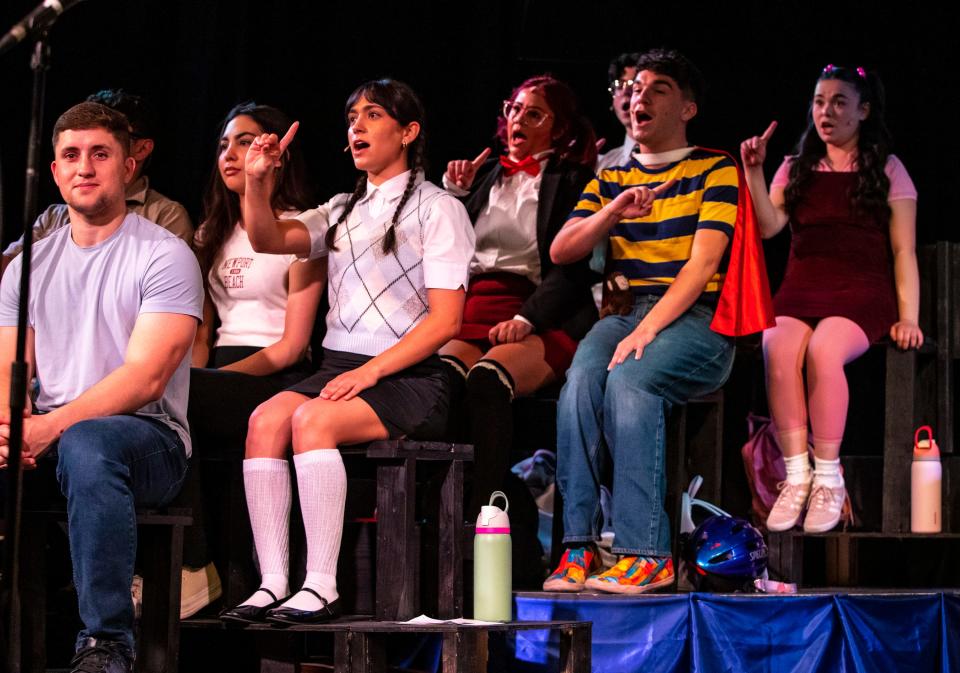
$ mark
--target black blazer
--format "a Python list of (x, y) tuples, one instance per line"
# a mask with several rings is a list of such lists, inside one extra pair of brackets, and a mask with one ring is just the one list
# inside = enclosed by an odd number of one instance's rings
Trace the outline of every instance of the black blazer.
[[(551, 158), (544, 169), (539, 190), (537, 213), (537, 232), (541, 271), (541, 283), (521, 307), (519, 314), (530, 321), (538, 332), (551, 328), (561, 328), (575, 340), (581, 339), (598, 318), (590, 287), (601, 278), (589, 269), (589, 255), (570, 265), (554, 265), (549, 256), (550, 245), (578, 201), (583, 189), (594, 176), (593, 170), (578, 164)], [(498, 158), (491, 158), (479, 168), (469, 195), (462, 199), (473, 224), (488, 202), (490, 190), (499, 178), (502, 170)]]

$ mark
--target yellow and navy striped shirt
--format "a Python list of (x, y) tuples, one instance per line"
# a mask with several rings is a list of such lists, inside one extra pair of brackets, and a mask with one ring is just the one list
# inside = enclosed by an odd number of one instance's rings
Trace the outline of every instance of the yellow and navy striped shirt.
[[(723, 231), (731, 240), (737, 215), (738, 193), (738, 176), (735, 164), (728, 156), (696, 147), (685, 159), (655, 170), (643, 166), (633, 159), (626, 165), (603, 170), (586, 187), (569, 218), (586, 217), (597, 212), (628, 188), (639, 186), (654, 188), (674, 178), (677, 182), (654, 202), (652, 212), (645, 217), (621, 221), (610, 230), (607, 272), (621, 272), (628, 278), (633, 292), (643, 294), (663, 294), (691, 255), (694, 234), (702, 228)], [(715, 298), (722, 286), (727, 257), (726, 252), (718, 271), (706, 284), (704, 292)]]

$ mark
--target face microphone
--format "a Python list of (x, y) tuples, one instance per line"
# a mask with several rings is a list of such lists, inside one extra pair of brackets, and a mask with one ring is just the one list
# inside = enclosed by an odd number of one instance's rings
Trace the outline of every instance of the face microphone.
[(84, 0), (45, 0), (36, 7), (23, 19), (12, 27), (0, 40), (0, 55), (34, 34), (48, 30), (55, 22), (58, 16)]

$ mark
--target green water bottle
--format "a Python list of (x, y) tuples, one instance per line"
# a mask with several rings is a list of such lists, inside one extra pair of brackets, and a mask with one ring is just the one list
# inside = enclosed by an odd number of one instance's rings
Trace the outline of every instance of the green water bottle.
[[(474, 544), (474, 619), (486, 621), (507, 622), (512, 620), (512, 561), (510, 527), (507, 511), (510, 506), (504, 492), (496, 491), (491, 494), (488, 506), (482, 506), (477, 522)], [(492, 504), (499, 496), (506, 503), (503, 510)]]

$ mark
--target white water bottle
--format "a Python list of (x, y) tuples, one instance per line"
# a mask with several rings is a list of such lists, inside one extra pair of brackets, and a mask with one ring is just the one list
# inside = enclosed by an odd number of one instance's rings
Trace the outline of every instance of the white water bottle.
[[(510, 525), (507, 513), (509, 506), (505, 493), (496, 491), (491, 495), (488, 506), (482, 506), (477, 520), (474, 544), (474, 619), (497, 622), (507, 622), (512, 620), (512, 562)], [(492, 504), (498, 497), (503, 498), (506, 506), (503, 510)]]
[[(911, 533), (939, 533), (942, 529), (942, 499), (941, 490), (942, 470), (939, 449), (933, 437), (931, 426), (922, 426), (916, 430), (911, 471)], [(920, 434), (926, 430), (927, 439), (920, 440)]]

